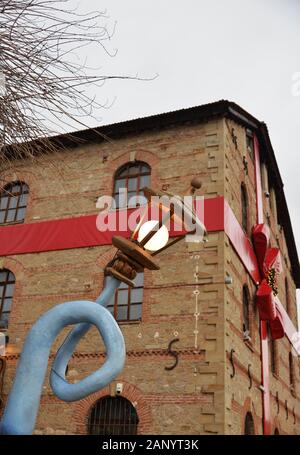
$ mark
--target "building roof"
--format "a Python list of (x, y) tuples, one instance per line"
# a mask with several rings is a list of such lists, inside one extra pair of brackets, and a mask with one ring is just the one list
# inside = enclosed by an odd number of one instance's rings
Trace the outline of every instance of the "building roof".
[(59, 146), (68, 147), (74, 147), (82, 145), (84, 143), (97, 142), (101, 142), (107, 138), (119, 138), (126, 135), (140, 133), (144, 131), (161, 129), (186, 123), (202, 123), (202, 122), (223, 117), (231, 119), (255, 132), (260, 143), (263, 157), (268, 163), (268, 167), (271, 175), (271, 180), (276, 192), (278, 211), (280, 222), (284, 229), (287, 245), (292, 266), (292, 272), (297, 287), (300, 288), (300, 269), (298, 256), (294, 237), (289, 213), (283, 188), (283, 184), (278, 167), (266, 124), (258, 120), (235, 103), (231, 101), (223, 100), (203, 105), (150, 116), (97, 127), (60, 135), (50, 138), (51, 142)]

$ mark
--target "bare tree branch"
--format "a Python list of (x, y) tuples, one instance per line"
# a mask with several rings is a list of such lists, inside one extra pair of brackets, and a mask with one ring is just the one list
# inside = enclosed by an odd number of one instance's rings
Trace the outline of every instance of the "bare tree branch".
[[(53, 145), (46, 138), (56, 133), (65, 125), (69, 130), (74, 121), (81, 126), (85, 126), (84, 118), (94, 116), (94, 111), (103, 106), (95, 98), (88, 95), (86, 89), (89, 84), (100, 84), (111, 78), (128, 78), (124, 76), (99, 76), (87, 73), (86, 62), (78, 62), (78, 50), (91, 45), (113, 56), (116, 52), (110, 52), (106, 46), (114, 31), (110, 33), (105, 25), (100, 25), (106, 17), (105, 12), (93, 12), (81, 15), (76, 9), (71, 9), (69, 0), (0, 0), (0, 165), (2, 169), (9, 164), (12, 149), (16, 158), (34, 156), (37, 148), (36, 139), (40, 139), (39, 143), (44, 152), (49, 151)], [(10, 151), (10, 158), (6, 152), (8, 147)]]

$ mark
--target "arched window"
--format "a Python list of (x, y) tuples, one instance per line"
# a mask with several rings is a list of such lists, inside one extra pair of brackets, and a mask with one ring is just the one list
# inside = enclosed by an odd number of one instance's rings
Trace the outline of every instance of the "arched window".
[(286, 306), (286, 310), (289, 315), (290, 315), (290, 309), (291, 311), (290, 305), (290, 301), (289, 286), (288, 279), (286, 276), (285, 281), (285, 290)]
[(116, 290), (115, 294), (108, 304), (107, 308), (113, 315), (117, 321), (127, 321), (140, 320), (142, 315), (143, 290), (144, 284), (144, 273), (142, 272), (137, 274), (136, 278), (134, 279), (135, 287), (133, 288), (124, 283), (121, 283), (120, 287)]
[(244, 428), (244, 434), (247, 435), (253, 435), (255, 434), (254, 427), (254, 422), (253, 417), (251, 413), (252, 412), (247, 412), (245, 419)]
[(20, 222), (24, 221), (27, 204), (28, 199), (29, 189), (28, 185), (22, 182), (12, 182), (4, 187), (0, 194), (0, 224), (6, 224)]
[(243, 288), (243, 326), (244, 340), (248, 340), (250, 337), (250, 301), (249, 290), (247, 285), (244, 285)]
[(8, 323), (11, 307), (14, 289), (15, 283), (15, 277), (13, 273), (6, 269), (2, 269), (0, 272), (0, 328), (8, 328)]
[(243, 183), (242, 182), (241, 189), (241, 198), (242, 218), (242, 226), (245, 233), (248, 233), (248, 198), (245, 184)]
[[(149, 165), (143, 162), (137, 161), (127, 163), (123, 166), (116, 172), (114, 180), (114, 193), (113, 195), (115, 199), (117, 208), (122, 207), (131, 206), (135, 206), (135, 204), (130, 204), (130, 199), (134, 196), (138, 195), (142, 196), (143, 194), (141, 190), (144, 187), (149, 187), (151, 179), (151, 169)], [(127, 189), (127, 201), (122, 201), (122, 197), (120, 195), (122, 189)]]
[(133, 405), (126, 399), (122, 397), (115, 397), (107, 396), (97, 401), (90, 413), (88, 421), (88, 434), (93, 435), (137, 435), (138, 419), (138, 415)]
[(295, 379), (294, 368), (293, 355), (290, 351), (289, 353), (289, 372), (290, 386), (293, 390), (295, 386)]

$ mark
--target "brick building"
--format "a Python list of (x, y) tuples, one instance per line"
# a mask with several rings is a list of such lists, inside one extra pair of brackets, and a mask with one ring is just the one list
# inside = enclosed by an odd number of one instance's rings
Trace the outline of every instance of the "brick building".
[[(263, 398), (266, 392), (262, 385), (262, 364), (259, 315), (255, 303), (256, 286), (226, 231), (217, 224), (208, 229), (207, 243), (181, 242), (159, 255), (160, 271), (146, 271), (137, 277), (137, 288), (130, 292), (124, 285), (109, 307), (119, 321), (126, 342), (127, 358), (123, 372), (109, 387), (78, 402), (64, 403), (54, 396), (46, 378), (36, 428), (36, 434), (82, 434), (121, 431), (142, 434), (263, 434)], [(226, 201), (251, 244), (251, 229), (257, 222), (255, 162), (254, 147), (259, 147), (261, 159), (261, 176), (264, 220), (270, 227), (272, 245), (280, 248), (283, 266), (279, 279), (279, 299), (297, 328), (296, 288), (300, 286), (299, 263), (281, 179), (266, 126), (232, 102), (221, 101), (211, 104), (83, 131), (52, 139), (58, 151), (45, 155), (37, 155), (35, 161), (17, 161), (0, 173), (1, 181), (8, 185), (2, 193), (0, 213), (0, 239), (28, 235), (35, 226), (40, 225), (50, 237), (56, 222), (87, 217), (94, 223), (97, 214), (96, 201), (100, 195), (117, 193), (118, 182), (124, 181), (133, 194), (144, 184), (183, 195), (195, 174), (202, 179), (200, 192), (208, 201)], [(36, 319), (57, 303), (79, 299), (94, 300), (102, 289), (104, 278), (103, 270), (113, 251), (111, 245), (63, 246), (63, 240), (57, 250), (38, 249), (19, 251), (16, 246), (0, 245), (1, 331), (10, 337), (6, 349), (6, 365), (2, 397), (5, 402), (13, 380), (18, 359), (27, 333)], [(300, 434), (300, 367), (287, 336), (274, 341), (269, 335), (269, 364), (271, 433)], [(102, 341), (93, 328), (78, 345), (69, 365), (68, 380), (78, 381), (99, 367), (104, 360)], [(172, 370), (175, 358), (167, 348), (174, 339), (171, 350), (176, 352), (178, 363)], [(65, 335), (64, 331), (53, 347), (53, 355)]]

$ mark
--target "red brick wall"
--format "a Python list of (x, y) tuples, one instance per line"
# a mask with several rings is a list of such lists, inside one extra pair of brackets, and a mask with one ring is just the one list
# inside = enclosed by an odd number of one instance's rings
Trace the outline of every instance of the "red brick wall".
[[(127, 351), (126, 366), (116, 381), (123, 384), (123, 396), (132, 402), (138, 413), (140, 421), (138, 432), (145, 434), (239, 434), (243, 432), (245, 414), (249, 411), (253, 413), (256, 434), (262, 432), (260, 377), (260, 355), (257, 311), (252, 309), (252, 345), (246, 345), (241, 337), (242, 312), (241, 297), (243, 283), (248, 281), (249, 289), (254, 293), (253, 285), (223, 232), (209, 234), (207, 243), (197, 244), (182, 242), (159, 256), (161, 270), (153, 272), (146, 271), (142, 318), (141, 322), (120, 323), (125, 338)], [(186, 194), (192, 176), (199, 175), (203, 183), (200, 193), (208, 197), (225, 195), (237, 216), (241, 220), (239, 185), (242, 180), (247, 184), (250, 202), (249, 217), (252, 224), (255, 220), (253, 165), (249, 161), (248, 176), (244, 175), (242, 156), (245, 152), (245, 130), (238, 125), (234, 125), (238, 139), (239, 151), (232, 147), (229, 122), (218, 120), (199, 125), (190, 124), (147, 132), (97, 144), (84, 144), (77, 148), (41, 158), (35, 162), (16, 163), (16, 167), (0, 176), (8, 180), (23, 179), (30, 187), (30, 198), (25, 222), (98, 213), (95, 205), (99, 196), (112, 193), (114, 172), (123, 164), (136, 158), (147, 162), (152, 168), (152, 186), (158, 189), (167, 186), (169, 191), (179, 194)], [(27, 333), (36, 319), (56, 304), (68, 300), (95, 299), (103, 286), (103, 270), (114, 249), (104, 246), (44, 253), (20, 255), (0, 259), (0, 265), (14, 271), (17, 281), (9, 327), (8, 366), (5, 382), (5, 396), (9, 392), (20, 352)], [(64, 403), (54, 397), (50, 388), (47, 374), (35, 433), (58, 434), (86, 433), (87, 419), (92, 405), (104, 395), (113, 393), (114, 385), (77, 403)], [(290, 393), (286, 361), (289, 347), (286, 339), (279, 342), (280, 378), (272, 378), (272, 416), (280, 432), (292, 433), (296, 427), (293, 422), (292, 409), (300, 416), (297, 384), (295, 397)], [(99, 367), (104, 361), (102, 340), (93, 328), (80, 343), (70, 362), (68, 377), (70, 381), (78, 381)], [(273, 226), (272, 241), (279, 235), (279, 242), (288, 265), (287, 270), (292, 299), (295, 304), (295, 292), (284, 235)], [(168, 343), (175, 338), (180, 340), (172, 347), (178, 352), (179, 364), (172, 372), (164, 368), (174, 360), (167, 352)], [(232, 370), (228, 354), (235, 348), (235, 378), (230, 377)], [(53, 347), (50, 363), (66, 332), (58, 337)], [(280, 407), (279, 415), (274, 408), (276, 391), (279, 391)], [(233, 285), (224, 285), (225, 272), (233, 277)], [(248, 367), (250, 363), (253, 384), (249, 390)], [(284, 401), (288, 400), (289, 418), (285, 416)], [(280, 295), (283, 301), (283, 289), (281, 280)]]

